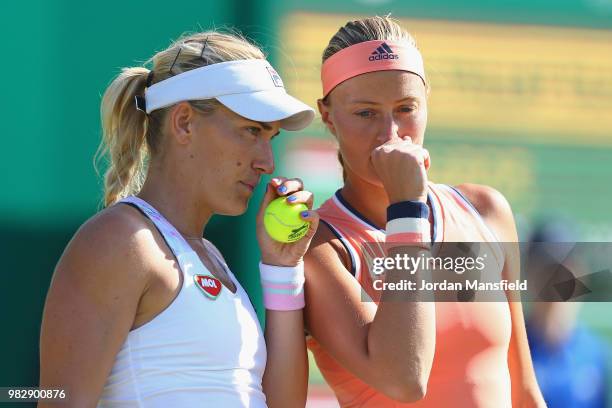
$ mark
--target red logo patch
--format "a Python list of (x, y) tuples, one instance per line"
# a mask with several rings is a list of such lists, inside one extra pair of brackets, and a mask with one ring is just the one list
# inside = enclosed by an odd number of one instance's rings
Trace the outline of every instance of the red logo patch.
[(194, 280), (198, 287), (202, 290), (204, 294), (213, 299), (216, 299), (220, 293), (222, 288), (222, 283), (216, 278), (212, 276), (208, 275), (195, 275)]

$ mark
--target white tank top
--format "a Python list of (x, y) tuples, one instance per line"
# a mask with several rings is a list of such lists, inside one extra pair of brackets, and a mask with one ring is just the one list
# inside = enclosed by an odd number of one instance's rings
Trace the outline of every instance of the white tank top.
[[(146, 202), (136, 197), (129, 197), (121, 201), (136, 206), (153, 221), (178, 261), (183, 277), (183, 283), (179, 294), (169, 306), (151, 321), (129, 332), (125, 341), (117, 355), (111, 371), (97, 407), (246, 407), (254, 408), (267, 407), (261, 385), (266, 362), (266, 350), (262, 330), (248, 296), (222, 259), (218, 259), (229, 273), (237, 289), (235, 294), (220, 284), (204, 266), (199, 257), (170, 223), (157, 211)], [(215, 299), (214, 294), (220, 287), (220, 291)]]

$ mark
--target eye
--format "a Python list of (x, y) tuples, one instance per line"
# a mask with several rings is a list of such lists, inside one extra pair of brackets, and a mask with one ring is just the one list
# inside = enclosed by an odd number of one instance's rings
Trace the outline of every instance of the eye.
[(403, 105), (399, 107), (399, 111), (403, 113), (411, 113), (417, 110), (418, 108), (419, 107), (415, 104), (412, 104), (408, 105)]
[(256, 126), (249, 126), (244, 129), (248, 132), (248, 133), (254, 136), (259, 136), (262, 130), (262, 129)]
[(373, 117), (375, 113), (373, 111), (369, 110), (364, 110), (354, 113), (358, 116), (364, 118), (369, 118)]

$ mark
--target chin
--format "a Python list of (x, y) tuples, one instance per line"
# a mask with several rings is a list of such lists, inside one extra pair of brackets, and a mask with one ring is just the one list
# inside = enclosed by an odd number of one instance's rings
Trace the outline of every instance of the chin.
[(248, 207), (249, 199), (245, 199), (241, 197), (242, 198), (237, 198), (231, 202), (225, 203), (226, 205), (218, 210), (220, 211), (215, 212), (220, 215), (229, 216), (239, 216), (245, 213)]

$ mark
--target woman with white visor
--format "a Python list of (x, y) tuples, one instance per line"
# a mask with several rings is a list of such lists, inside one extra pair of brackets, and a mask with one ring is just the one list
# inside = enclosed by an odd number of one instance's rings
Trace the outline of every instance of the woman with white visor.
[(304, 406), (307, 366), (303, 330), (303, 256), (318, 224), (317, 212), (303, 211), (302, 218), (312, 222), (304, 239), (288, 245), (273, 241), (262, 228), (262, 210), (276, 196), (288, 196), (290, 202), (312, 205), (312, 194), (303, 190), (300, 180), (276, 177), (269, 182), (257, 219), (257, 237), (262, 256), (260, 265), (267, 315), (265, 339), (250, 300), (212, 243), (202, 238), (204, 228), (213, 214), (239, 215), (245, 212), (249, 200), (262, 175), (274, 172), (271, 141), (281, 129), (300, 130), (310, 123), (314, 115), (312, 109), (286, 93), (281, 79), (257, 47), (234, 35), (206, 31), (183, 38), (151, 58), (152, 68), (125, 68), (106, 90), (102, 102), (103, 146), (111, 158), (105, 181), (105, 209), (86, 222), (75, 235), (57, 265), (46, 302), (41, 333), (41, 388), (60, 388), (66, 390), (66, 407), (229, 407)]

